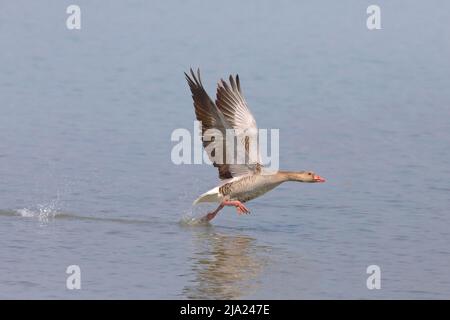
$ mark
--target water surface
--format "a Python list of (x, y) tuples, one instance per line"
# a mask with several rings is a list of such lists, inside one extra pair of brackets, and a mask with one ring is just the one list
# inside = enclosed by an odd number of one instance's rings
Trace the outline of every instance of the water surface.
[[(284, 1), (278, 4), (269, 1), (187, 2), (110, 1), (104, 2), (80, 1), (83, 29), (69, 32), (65, 26), (67, 1), (4, 2), (0, 11), (0, 246), (0, 298), (156, 298), (245, 298), (305, 299), (315, 298), (449, 298), (450, 184), (450, 61), (449, 28), (450, 3), (443, 1), (377, 1), (382, 10), (382, 30), (370, 31), (366, 28), (367, 1)], [(225, 209), (211, 225), (187, 225), (179, 222), (190, 212), (193, 199), (218, 183), (216, 169), (203, 165), (175, 166), (170, 159), (172, 131), (177, 128), (193, 129), (194, 114), (191, 99), (183, 74), (190, 66), (201, 67), (205, 85), (213, 98), (217, 79), (239, 72), (244, 93), (260, 128), (280, 128), (280, 166), (288, 170), (313, 170), (328, 179), (326, 184), (285, 184), (265, 196), (247, 204), (253, 214), (239, 217), (233, 209)], [(66, 267), (79, 264), (82, 274), (82, 290), (66, 290)], [(373, 264), (381, 266), (382, 290), (366, 289), (366, 267)]]

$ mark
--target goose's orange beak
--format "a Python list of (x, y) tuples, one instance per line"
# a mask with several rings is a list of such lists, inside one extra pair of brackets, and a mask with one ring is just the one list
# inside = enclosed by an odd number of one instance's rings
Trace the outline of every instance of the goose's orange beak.
[(314, 182), (325, 182), (326, 180), (318, 175), (315, 175), (314, 178)]

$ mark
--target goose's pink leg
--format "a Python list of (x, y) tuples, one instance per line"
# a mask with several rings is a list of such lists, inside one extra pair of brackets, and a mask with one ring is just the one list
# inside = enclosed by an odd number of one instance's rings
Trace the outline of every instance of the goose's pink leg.
[(244, 206), (240, 201), (231, 201), (225, 200), (219, 205), (217, 209), (209, 213), (205, 216), (206, 221), (210, 221), (215, 218), (219, 211), (225, 207), (223, 206), (235, 206), (238, 213), (239, 214), (250, 213), (249, 209)]
[(224, 205), (221, 203), (216, 210), (213, 211), (209, 213), (205, 216), (206, 221), (210, 221), (215, 218), (215, 217), (222, 208), (223, 210)]
[(236, 201), (223, 201), (222, 204), (226, 206), (235, 206), (238, 213), (239, 214), (244, 214), (250, 213), (249, 209), (245, 207), (243, 203), (239, 201), (235, 200)]

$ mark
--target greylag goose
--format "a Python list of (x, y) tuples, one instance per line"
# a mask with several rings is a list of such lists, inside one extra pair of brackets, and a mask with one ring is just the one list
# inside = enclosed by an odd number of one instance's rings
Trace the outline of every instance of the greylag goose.
[[(310, 171), (280, 171), (270, 172), (261, 165), (260, 155), (249, 152), (249, 143), (248, 136), (257, 132), (257, 126), (254, 118), (249, 109), (243, 96), (238, 75), (234, 78), (230, 75), (229, 84), (222, 79), (218, 84), (215, 104), (209, 97), (202, 85), (199, 68), (196, 75), (190, 68), (190, 75), (184, 73), (191, 91), (197, 120), (201, 123), (203, 147), (209, 150), (221, 150), (226, 142), (226, 130), (231, 129), (241, 132), (242, 136), (237, 136), (237, 143), (243, 143), (245, 150), (245, 161), (233, 163), (218, 163), (212, 152), (208, 155), (214, 166), (218, 168), (219, 177), (222, 181), (218, 186), (201, 195), (194, 201), (193, 205), (203, 202), (214, 202), (219, 203), (218, 207), (203, 218), (207, 221), (211, 221), (224, 206), (235, 206), (238, 214), (249, 214), (249, 210), (244, 203), (262, 195), (286, 181), (306, 182), (310, 183), (325, 182), (325, 179)], [(216, 130), (222, 134), (223, 139), (212, 139), (206, 135), (209, 130)]]

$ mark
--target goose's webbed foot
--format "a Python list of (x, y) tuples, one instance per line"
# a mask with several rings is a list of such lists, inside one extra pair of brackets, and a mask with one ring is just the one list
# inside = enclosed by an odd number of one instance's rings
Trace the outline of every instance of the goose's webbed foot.
[(232, 206), (236, 207), (237, 213), (240, 215), (245, 214), (249, 214), (250, 210), (244, 206), (245, 205), (241, 202), (236, 200), (231, 201), (229, 200), (224, 200), (218, 207), (217, 209), (213, 211), (208, 213), (203, 219), (204, 219), (209, 222), (210, 221), (216, 217), (220, 210), (224, 208), (224, 206)]
[(235, 206), (238, 214), (249, 214), (250, 212), (251, 211), (247, 208), (245, 206), (243, 203), (237, 200), (229, 201), (230, 200), (226, 200), (222, 202), (222, 205), (227, 206)]

